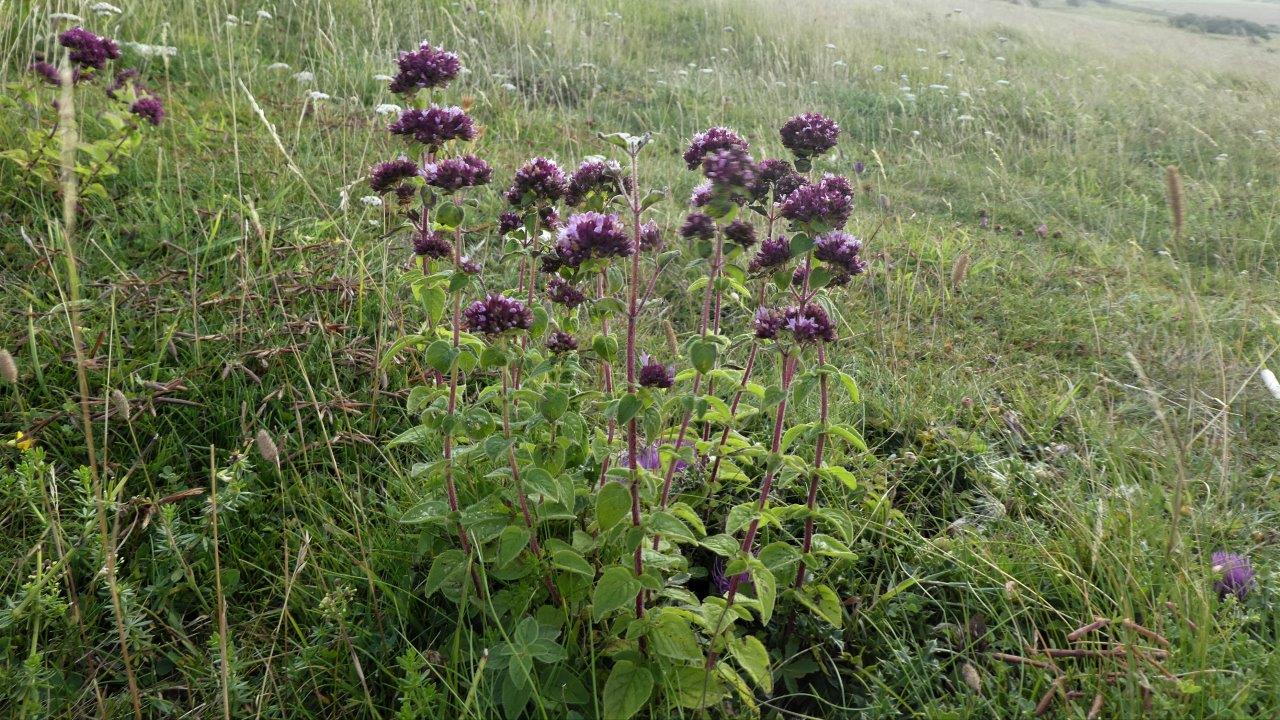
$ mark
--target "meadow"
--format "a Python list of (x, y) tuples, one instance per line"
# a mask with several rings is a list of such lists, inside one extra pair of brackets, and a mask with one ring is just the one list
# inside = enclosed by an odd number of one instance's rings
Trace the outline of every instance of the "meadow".
[[(1280, 60), (1276, 43), (1195, 34), (1104, 5), (845, 0), (428, 2), (357, 1), (40, 3), (0, 2), (0, 717), (505, 718), (1273, 717), (1280, 709), (1280, 445), (1280, 307)], [(787, 158), (814, 188), (825, 172), (849, 179), (851, 214), (832, 228), (788, 212), (777, 183), (745, 200), (734, 153), (686, 158), (699, 132), (732, 127), (755, 159)], [(493, 177), (456, 192), (409, 177), (405, 196), (370, 189), (371, 168), (403, 154), (426, 165), (466, 152), (487, 162)], [(118, 42), (121, 56), (74, 87), (29, 69), (34, 60), (64, 63), (58, 36), (76, 25)], [(463, 107), (475, 133), (428, 149), (387, 131), (405, 109), (430, 102)], [(541, 155), (570, 174), (592, 155), (620, 163), (576, 203), (545, 197), (516, 171)], [(462, 68), (413, 94), (392, 92), (398, 55), (426, 42), (457, 54)], [(613, 257), (573, 216), (617, 212), (623, 245), (655, 222), (664, 247)], [(839, 123), (838, 143), (808, 159), (784, 146), (784, 122), (811, 111)], [(770, 309), (821, 304), (833, 335), (815, 340), (794, 323), (762, 332), (757, 297)], [(839, 229), (860, 239), (859, 272), (846, 279), (818, 241)], [(752, 270), (759, 241), (784, 232), (796, 253), (774, 272)], [(492, 293), (529, 307), (499, 329), (469, 309)], [(687, 227), (691, 192), (710, 177), (709, 234)], [(555, 276), (591, 297), (574, 309), (541, 296)], [(756, 246), (725, 240), (736, 220), (753, 224)], [(544, 347), (555, 330), (576, 336), (576, 353)], [(414, 243), (429, 227), (448, 249)], [(104, 93), (124, 67), (138, 75)]]

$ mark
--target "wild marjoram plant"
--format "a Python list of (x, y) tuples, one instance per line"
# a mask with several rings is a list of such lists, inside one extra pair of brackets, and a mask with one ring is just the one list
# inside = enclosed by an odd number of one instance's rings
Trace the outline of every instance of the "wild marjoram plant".
[[(843, 622), (840, 594), (823, 577), (849, 558), (853, 521), (846, 511), (819, 505), (818, 488), (823, 480), (854, 483), (850, 472), (823, 460), (831, 434), (864, 449), (856, 432), (828, 424), (829, 378), (835, 375), (856, 395), (852, 379), (826, 363), (825, 345), (837, 339), (828, 293), (864, 270), (860, 241), (840, 230), (852, 211), (853, 189), (842, 176), (805, 179), (814, 159), (834, 146), (840, 128), (817, 113), (798, 116), (783, 126), (782, 141), (796, 159), (754, 161), (743, 138), (722, 127), (695, 136), (684, 160), (706, 177), (678, 234), (689, 246), (664, 251), (660, 229), (643, 217), (663, 196), (642, 189), (639, 159), (652, 136), (601, 135), (625, 162), (590, 156), (568, 177), (552, 159), (535, 157), (516, 172), (492, 241), (465, 223), (493, 172), (483, 160), (458, 148), (482, 135), (464, 108), (432, 104), (425, 91), (443, 90), (462, 70), (458, 56), (425, 43), (400, 55), (391, 88), (410, 103), (389, 130), (411, 142), (416, 152), (372, 167), (369, 186), (382, 195), (393, 193), (422, 265), (408, 280), (427, 317), (422, 331), (397, 341), (390, 353), (418, 348), (432, 373), (408, 395), (408, 409), (422, 421), (390, 444), (421, 446), (431, 458), (412, 469), (426, 496), (401, 518), (423, 527), (430, 566), (423, 589), (457, 601), (460, 635), (479, 632), (485, 639), (456, 647), (489, 646), (479, 663), (494, 680), (471, 692), (490, 692), (509, 718), (552, 703), (607, 718), (629, 718), (645, 706), (707, 708), (735, 693), (747, 704), (773, 689), (774, 665), (795, 652), (787, 644), (805, 632), (804, 642)], [(692, 369), (680, 373), (639, 346), (639, 328), (666, 268), (690, 251), (705, 268), (698, 328), (682, 343)], [(787, 426), (786, 408), (792, 391), (817, 385), (819, 420)], [(742, 495), (725, 520), (711, 516), (711, 492)], [(677, 492), (682, 473), (708, 480), (706, 495)], [(744, 207), (764, 220), (764, 239), (745, 269), (738, 265), (757, 242), (757, 229)], [(722, 358), (745, 347), (748, 359), (740, 371), (722, 365)], [(758, 366), (777, 370), (766, 390), (750, 380)], [(737, 337), (721, 334), (724, 322), (745, 321)], [(788, 452), (813, 439), (810, 460)], [(756, 427), (749, 419), (772, 411), (771, 427)], [(610, 320), (626, 320), (621, 349)], [(463, 250), (468, 243), (487, 261), (484, 269)], [(779, 602), (789, 610), (787, 622), (775, 622)], [(801, 503), (775, 505), (774, 497), (804, 498)], [(624, 384), (613, 382), (617, 362), (623, 363)], [(724, 526), (724, 533), (705, 536), (708, 523)], [(782, 220), (789, 222), (791, 238), (777, 232)]]
[[(58, 189), (61, 158), (57, 138), (59, 127), (56, 99), (44, 96), (40, 86), (60, 87), (63, 81), (59, 66), (49, 60), (62, 60), (70, 70), (71, 81), (76, 90), (90, 86), (100, 87), (109, 104), (109, 108), (95, 115), (108, 130), (102, 137), (88, 139), (82, 134), (99, 128), (85, 123), (77, 150), (87, 156), (83, 161), (77, 156), (74, 170), (80, 182), (79, 197), (109, 199), (109, 194), (102, 181), (118, 173), (118, 162), (131, 156), (141, 142), (145, 128), (159, 126), (165, 115), (163, 101), (141, 82), (138, 70), (130, 68), (119, 69), (111, 76), (107, 64), (120, 59), (121, 53), (117, 42), (77, 26), (58, 34), (57, 39), (61, 51), (37, 58), (28, 68), (36, 82), (9, 85), (13, 100), (20, 100), (49, 120), (31, 129), (12, 148), (2, 151), (0, 155), (19, 167), (18, 177), (51, 190)], [(77, 102), (83, 104), (84, 92), (77, 93)]]

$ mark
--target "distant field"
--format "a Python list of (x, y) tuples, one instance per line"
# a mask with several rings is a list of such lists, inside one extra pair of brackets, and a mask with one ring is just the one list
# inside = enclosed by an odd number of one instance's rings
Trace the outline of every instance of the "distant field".
[(1192, 13), (1204, 15), (1233, 17), (1256, 22), (1263, 24), (1280, 26), (1280, 2), (1252, 2), (1237, 0), (1166, 1), (1162, 0), (1126, 0), (1126, 4), (1175, 14)]

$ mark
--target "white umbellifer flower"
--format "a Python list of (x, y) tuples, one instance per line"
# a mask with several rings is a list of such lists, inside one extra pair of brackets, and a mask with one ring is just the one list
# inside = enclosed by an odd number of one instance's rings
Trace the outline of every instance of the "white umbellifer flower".
[(838, 61), (833, 62), (833, 67), (846, 67), (847, 65), (846, 61), (840, 60), (836, 60)]
[(53, 21), (57, 21), (82, 22), (83, 19), (78, 15), (70, 13), (57, 12), (49, 14), (48, 19)]
[(1004, 86), (1010, 85), (1010, 81), (1002, 79), (996, 81), (996, 84)]
[(945, 91), (948, 89), (948, 85), (938, 84), (931, 84), (928, 88), (939, 91)]
[(387, 115), (396, 115), (398, 116), (402, 109), (399, 105), (383, 103), (376, 106), (374, 110), (377, 114), (386, 116)]
[(835, 45), (831, 43), (827, 43), (824, 47), (829, 50), (833, 50), (837, 49)]
[(966, 115), (961, 115), (956, 118), (960, 121), (972, 121), (975, 119), (973, 116), (965, 114)]
[(226, 15), (225, 25), (229, 27), (238, 25), (241, 21), (235, 15), (231, 14)]
[(909, 86), (900, 86), (899, 90), (903, 92), (909, 92), (912, 88)]
[(1280, 381), (1270, 369), (1263, 367), (1259, 373), (1264, 384), (1267, 389), (1276, 400), (1280, 400)]
[(996, 56), (995, 61), (999, 63), (1003, 63), (1006, 62), (1006, 58), (1002, 56)]
[(997, 39), (998, 42), (1003, 44), (1004, 43), (1008, 42), (1008, 38), (1007, 38), (1003, 36), (999, 36)]
[(1168, 250), (1164, 249), (1160, 249), (1156, 250), (1155, 254), (1159, 256), (1166, 257), (1172, 256)]
[(666, 86), (664, 85), (668, 85), (667, 81), (663, 80), (658, 80), (657, 79), (656, 84)]
[(162, 46), (133, 42), (123, 42), (121, 44), (130, 49), (145, 57), (172, 57), (176, 56), (178, 49), (172, 46)]
[(464, 75), (462, 76), (468, 75), (472, 72), (471, 71), (468, 67), (464, 67), (459, 70), (459, 75)]
[(376, 195), (365, 195), (360, 198), (360, 202), (365, 205), (371, 207), (381, 207), (384, 205), (382, 198)]
[(884, 72), (885, 68), (884, 66), (880, 65), (876, 65), (872, 68), (875, 73), (880, 73)]
[(921, 137), (921, 132), (917, 130), (913, 130), (912, 132), (912, 136), (913, 138), (917, 138)]
[(722, 29), (723, 32), (726, 32), (730, 33), (734, 32), (734, 28), (731, 26), (724, 26)]
[(710, 74), (714, 72), (714, 69), (710, 68), (700, 68), (700, 72), (704, 74)]
[(290, 68), (289, 64), (281, 62), (278, 62), (268, 65), (266, 69), (269, 71), (278, 71), (291, 69)]
[(504, 83), (502, 86), (503, 89), (512, 92), (516, 91), (518, 89), (517, 86), (511, 83)]
[(958, 97), (962, 98), (967, 99), (971, 98), (971, 94), (965, 91), (962, 91), (958, 93)]
[(273, 16), (270, 12), (264, 9), (259, 9), (256, 14), (259, 19), (264, 20), (272, 20)]
[(917, 99), (915, 94), (911, 93), (906, 93), (903, 97), (908, 101), (914, 102)]
[(923, 54), (928, 52), (925, 48), (918, 48), (920, 47), (916, 48), (916, 52)]
[(300, 83), (309, 83), (315, 81), (315, 74), (309, 71), (301, 71), (293, 75), (294, 80)]
[(98, 2), (93, 4), (90, 8), (92, 12), (100, 16), (105, 16), (118, 15), (122, 13), (122, 9), (107, 2)]
[(376, 74), (372, 77), (375, 81), (384, 82), (390, 82), (394, 80), (394, 77), (384, 74)]
[(774, 82), (775, 86), (784, 87), (786, 86), (786, 82), (779, 80)]
[(677, 70), (677, 74), (684, 76), (690, 75), (688, 71), (683, 69), (679, 69), (681, 70)]
[(658, 70), (655, 68), (648, 68), (646, 73), (653, 74), (657, 74)]
[(331, 99), (329, 94), (317, 90), (313, 90), (308, 93), (308, 97), (314, 102), (323, 101)]

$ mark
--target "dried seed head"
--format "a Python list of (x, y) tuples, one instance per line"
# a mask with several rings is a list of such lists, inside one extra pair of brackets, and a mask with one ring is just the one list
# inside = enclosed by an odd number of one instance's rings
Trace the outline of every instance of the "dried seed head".
[(1181, 240), (1184, 220), (1184, 194), (1180, 174), (1177, 167), (1171, 165), (1166, 168), (1166, 180), (1168, 200), (1172, 219), (1174, 238), (1175, 242)]
[(979, 693), (982, 688), (982, 681), (978, 671), (971, 663), (966, 662), (961, 665), (961, 675), (966, 685), (975, 693)]
[(131, 417), (131, 406), (126, 396), (118, 389), (113, 389), (110, 394), (111, 412), (127, 422)]
[(257, 434), (255, 440), (257, 448), (262, 457), (274, 465), (279, 466), (279, 453), (276, 445), (272, 438), (265, 429), (260, 429)]
[(951, 283), (953, 287), (959, 287), (965, 281), (970, 265), (970, 256), (966, 253), (960, 256), (956, 261), (951, 274)]
[(16, 384), (18, 380), (18, 371), (13, 357), (7, 349), (0, 348), (0, 379), (9, 384)]
[(666, 338), (669, 354), (675, 356), (679, 356), (679, 346), (676, 333), (673, 324), (668, 320), (663, 320), (663, 328)]

